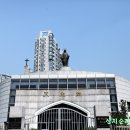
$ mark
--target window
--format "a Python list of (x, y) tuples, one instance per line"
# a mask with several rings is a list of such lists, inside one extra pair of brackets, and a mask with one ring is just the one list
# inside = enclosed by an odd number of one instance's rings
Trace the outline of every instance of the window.
[(57, 79), (49, 79), (49, 89), (57, 88)]
[(116, 94), (116, 89), (114, 88), (110, 88), (112, 89), (109, 89), (110, 94)]
[(78, 87), (79, 89), (84, 88), (86, 88), (86, 79), (78, 79)]
[(21, 89), (28, 89), (29, 87), (29, 79), (21, 79), (20, 88)]
[(115, 87), (115, 80), (113, 79), (106, 79), (107, 88)]
[(36, 85), (30, 85), (30, 89), (36, 89), (37, 88)]
[(40, 81), (39, 88), (42, 89), (48, 89), (48, 79), (40, 79)]
[(29, 85), (20, 85), (20, 89), (29, 89)]
[(98, 89), (105, 88), (106, 88), (105, 79), (97, 79), (97, 87)]
[(113, 112), (117, 112), (118, 110), (117, 103), (111, 103), (111, 111)]
[(16, 85), (16, 89), (19, 89), (19, 85)]
[(15, 95), (16, 91), (15, 90), (11, 90), (11, 91), (10, 95), (13, 96)]
[(16, 97), (12, 96), (10, 98), (10, 103), (13, 104), (15, 103), (15, 98)]
[(68, 79), (68, 89), (70, 89), (77, 88), (77, 84), (76, 79)]
[(128, 112), (130, 112), (130, 102), (127, 102)]
[(110, 101), (113, 102), (117, 102), (117, 100), (116, 95), (110, 95)]
[(67, 89), (67, 79), (59, 79), (59, 89)]
[(96, 84), (95, 79), (87, 79), (87, 87), (91, 89), (95, 89), (96, 88)]
[(38, 88), (39, 79), (30, 79), (30, 89), (34, 89)]

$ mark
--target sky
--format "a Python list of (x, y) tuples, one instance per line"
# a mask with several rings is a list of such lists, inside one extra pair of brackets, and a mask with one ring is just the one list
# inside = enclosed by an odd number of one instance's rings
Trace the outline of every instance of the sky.
[(47, 30), (51, 30), (54, 34), (60, 48), (63, 49), (67, 49), (70, 56), (69, 65), (73, 70), (81, 70), (87, 71), (108, 73), (112, 73), (116, 75), (121, 76), (130, 80), (130, 0), (0, 0), (0, 74), (23, 74), (24, 67), (26, 58), (29, 58), (29, 64), (32, 69), (34, 68), (34, 50), (35, 40), (38, 36), (41, 31)]

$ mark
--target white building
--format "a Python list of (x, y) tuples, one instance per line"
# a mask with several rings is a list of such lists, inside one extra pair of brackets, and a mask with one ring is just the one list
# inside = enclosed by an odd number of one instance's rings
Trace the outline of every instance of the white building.
[[(108, 74), (97, 72), (75, 71), (69, 69), (65, 67), (59, 71), (34, 72), (22, 75), (12, 75), (11, 78), (4, 79), (0, 84), (0, 125), (4, 127), (4, 122), (8, 122), (8, 127), (11, 129), (24, 129), (24, 127), (39, 129), (56, 130), (54, 129), (70, 130), (69, 127), (72, 130), (87, 130), (88, 127), (94, 125), (95, 112), (97, 116), (110, 116), (110, 111), (115, 112), (119, 110), (119, 103), (121, 99), (126, 100), (129, 109), (130, 105), (130, 81), (121, 77), (116, 76), (113, 74)], [(96, 112), (94, 110), (96, 107)]]
[(36, 40), (35, 45), (35, 49), (34, 66), (34, 71), (50, 71), (59, 70), (61, 67), (62, 66), (60, 58), (60, 48), (58, 47), (58, 43), (56, 41), (54, 37), (54, 34), (50, 31), (41, 31), (39, 36)]

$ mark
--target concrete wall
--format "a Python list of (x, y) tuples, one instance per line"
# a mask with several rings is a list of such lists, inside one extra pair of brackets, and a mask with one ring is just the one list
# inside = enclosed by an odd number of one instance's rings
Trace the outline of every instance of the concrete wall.
[(8, 112), (9, 98), (10, 90), (10, 86), (11, 82), (10, 79), (7, 79), (3, 81), (0, 83), (0, 126), (3, 126), (5, 124), (3, 123), (7, 121)]
[(116, 84), (117, 98), (117, 99), (119, 103), (121, 99), (125, 100), (129, 102), (130, 102), (130, 81), (121, 77), (114, 77), (116, 78), (115, 82), (116, 80)]
[[(130, 102), (130, 81), (121, 77), (116, 77), (116, 83), (117, 97), (118, 102), (120, 102), (121, 99), (126, 100), (128, 102)], [(130, 117), (130, 112), (128, 112), (128, 116)], [(120, 110), (119, 103), (118, 105), (118, 106)]]
[[(25, 118), (31, 117), (36, 111), (52, 103), (62, 100), (68, 101), (78, 105), (81, 106), (89, 111), (90, 111), (92, 117), (94, 114), (94, 105), (106, 105), (110, 111), (110, 100), (109, 91), (106, 89), (101, 89), (103, 90), (97, 89), (98, 90), (92, 89), (88, 89), (90, 90), (79, 90), (78, 92), (80, 92), (80, 95), (77, 95), (77, 94), (77, 90), (49, 90), (47, 95), (46, 90), (17, 90), (16, 93), (15, 103), (15, 107), (20, 107), (24, 109)], [(11, 115), (12, 114), (10, 110), (10, 117)]]

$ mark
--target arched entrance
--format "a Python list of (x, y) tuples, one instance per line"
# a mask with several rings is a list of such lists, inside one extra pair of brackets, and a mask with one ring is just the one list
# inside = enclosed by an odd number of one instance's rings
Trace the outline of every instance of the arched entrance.
[[(94, 119), (90, 117), (90, 112), (85, 109), (82, 107), (73, 103), (65, 101), (60, 101), (53, 103), (44, 107), (37, 111), (33, 117), (28, 120), (28, 124), (27, 122), (25, 122), (29, 125), (25, 125), (29, 128), (33, 128), (33, 127), (35, 123), (35, 128), (39, 130), (88, 130), (88, 128), (94, 128)], [(36, 124), (35, 122), (36, 120)]]
[(71, 105), (66, 104), (68, 103), (62, 102), (56, 105), (52, 105), (52, 106), (45, 110), (40, 112), (40, 114), (38, 114), (38, 129), (41, 130), (87, 130), (87, 129), (90, 125), (90, 118), (88, 118), (88, 113), (87, 113), (80, 109)]

